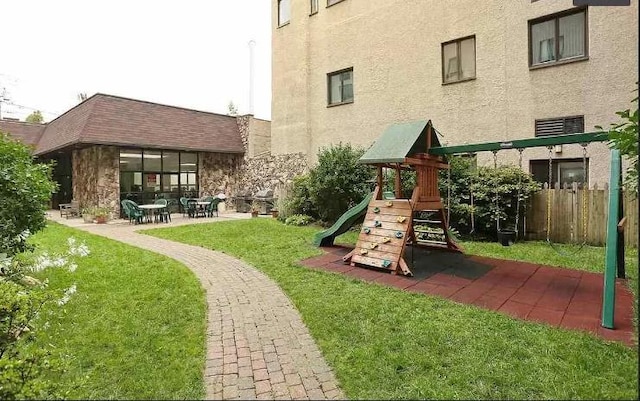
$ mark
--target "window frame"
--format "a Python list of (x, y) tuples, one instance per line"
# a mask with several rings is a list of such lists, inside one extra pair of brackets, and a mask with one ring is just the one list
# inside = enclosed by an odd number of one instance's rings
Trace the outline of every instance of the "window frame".
[[(355, 98), (355, 94), (353, 93), (354, 81), (353, 67), (348, 67), (350, 68), (346, 68), (328, 73), (327, 74), (327, 107), (333, 107), (353, 103)], [(337, 75), (341, 75), (346, 72), (351, 72), (352, 88), (352, 99), (348, 101), (343, 101), (343, 95), (341, 92), (341, 102), (331, 103), (331, 78)]]
[[(584, 61), (589, 59), (589, 43), (588, 6), (582, 6), (539, 17), (528, 21), (528, 61), (530, 70), (566, 64), (576, 62)], [(557, 59), (560, 53), (560, 42), (558, 38), (560, 29), (559, 24), (560, 18), (580, 13), (584, 13), (584, 55), (555, 60), (541, 63), (533, 64), (532, 41), (532, 29), (534, 25), (554, 20), (554, 51)]]
[[(560, 182), (561, 168), (574, 165), (582, 169), (583, 167), (583, 158), (552, 158), (552, 181), (555, 189), (555, 184), (559, 183), (561, 189), (564, 183)], [(542, 184), (548, 184), (549, 180), (548, 173), (548, 159), (531, 159), (529, 162), (529, 172), (535, 181)], [(578, 187), (582, 188), (584, 183), (588, 189), (590, 186), (590, 179), (591, 157), (586, 157), (586, 177), (583, 177), (584, 181), (578, 182)], [(533, 171), (539, 167), (541, 167), (540, 171), (544, 171), (544, 181), (540, 181)]]
[(340, 3), (346, 0), (327, 0), (326, 7), (327, 8)]
[[(451, 40), (441, 43), (441, 65), (442, 81), (442, 85), (446, 85), (475, 80), (477, 76), (477, 65), (476, 61), (477, 57), (477, 44), (476, 35), (472, 34), (467, 36)], [(469, 39), (473, 39), (474, 57), (474, 76), (466, 78), (453, 81), (445, 81), (446, 72), (445, 65), (444, 54), (444, 50), (445, 46), (455, 43), (456, 45), (456, 56), (457, 68), (458, 76), (461, 76), (461, 47), (460, 43), (464, 41)]]
[[(309, 16), (312, 16), (318, 13), (319, 11), (319, 1), (321, 0), (310, 0), (310, 12)], [(315, 12), (314, 9), (314, 4), (315, 6)]]
[[(277, 3), (277, 28), (280, 28), (290, 24), (291, 16), (291, 0), (278, 0)], [(281, 23), (280, 20), (280, 5), (283, 1), (288, 1), (289, 5), (289, 19), (286, 21)]]

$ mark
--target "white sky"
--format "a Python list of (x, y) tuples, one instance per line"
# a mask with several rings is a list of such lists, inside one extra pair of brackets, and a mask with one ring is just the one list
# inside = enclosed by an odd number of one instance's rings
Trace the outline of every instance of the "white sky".
[(35, 109), (41, 110), (47, 122), (79, 103), (77, 93), (85, 92), (90, 96), (98, 92), (206, 111), (227, 114), (229, 101), (233, 101), (241, 113), (249, 113), (249, 40), (255, 40), (254, 63), (254, 115), (259, 118), (271, 119), (271, 1), (267, 0), (20, 0), (1, 0), (0, 5), (0, 23), (3, 39), (0, 45), (0, 97), (4, 86), (10, 101), (1, 105), (2, 117), (24, 118)]

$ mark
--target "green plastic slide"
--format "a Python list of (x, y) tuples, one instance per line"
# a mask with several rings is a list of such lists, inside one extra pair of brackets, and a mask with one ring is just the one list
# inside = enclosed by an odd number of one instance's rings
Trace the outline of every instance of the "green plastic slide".
[(332, 246), (336, 237), (345, 232), (356, 223), (363, 219), (366, 214), (368, 205), (374, 193), (372, 193), (367, 196), (357, 205), (347, 211), (328, 229), (318, 233), (314, 236), (313, 244), (316, 246)]

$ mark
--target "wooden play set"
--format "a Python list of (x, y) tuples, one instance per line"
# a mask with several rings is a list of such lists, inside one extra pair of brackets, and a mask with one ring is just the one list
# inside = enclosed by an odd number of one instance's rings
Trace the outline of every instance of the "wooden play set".
[[(440, 145), (437, 133), (430, 120), (391, 125), (360, 159), (360, 163), (372, 165), (377, 168), (377, 185), (371, 196), (344, 214), (331, 228), (317, 234), (313, 242), (319, 246), (330, 246), (336, 236), (344, 232), (364, 215), (364, 221), (355, 248), (342, 259), (351, 265), (385, 270), (394, 274), (413, 275), (403, 256), (407, 245), (435, 248), (462, 253), (462, 249), (449, 237), (447, 217), (438, 187), (438, 170), (450, 168), (445, 156), (459, 154), (473, 155), (478, 152), (491, 151), (496, 165), (499, 150), (516, 149), (520, 154), (520, 164), (524, 148), (548, 147), (550, 164), (552, 160), (551, 151), (555, 145), (580, 144), (583, 148), (583, 163), (586, 178), (586, 146), (592, 142), (607, 142), (610, 136), (605, 132), (567, 134), (514, 140), (506, 142), (492, 142), (444, 147)], [(615, 302), (615, 278), (625, 278), (624, 263), (624, 242), (620, 228), (624, 223), (621, 194), (621, 156), (619, 150), (611, 149), (611, 175), (609, 190), (606, 255), (602, 309), (602, 327), (613, 328), (613, 317)], [(403, 198), (401, 172), (407, 170), (416, 171), (416, 185), (410, 198)], [(383, 167), (395, 170), (394, 193), (383, 192)], [(551, 227), (550, 223), (547, 227), (547, 241), (551, 245), (549, 234)], [(550, 168), (549, 177), (550, 185), (552, 176)], [(550, 194), (548, 202), (552, 202)]]
[[(366, 212), (363, 227), (354, 250), (343, 258), (345, 262), (349, 261), (353, 265), (360, 265), (389, 270), (395, 274), (401, 273), (410, 276), (411, 272), (403, 257), (407, 242), (416, 246), (434, 247), (454, 251), (461, 251), (459, 247), (448, 234), (446, 215), (438, 187), (438, 170), (449, 168), (444, 156), (435, 156), (427, 153), (432, 146), (441, 146), (430, 121), (391, 126), (383, 135), (362, 157), (359, 162), (377, 166), (377, 185)], [(410, 199), (402, 199), (401, 170), (416, 170), (416, 185)], [(396, 171), (394, 196), (384, 199), (381, 189), (383, 180), (382, 168), (392, 168)], [(411, 150), (420, 147), (420, 141), (425, 152), (416, 152)]]

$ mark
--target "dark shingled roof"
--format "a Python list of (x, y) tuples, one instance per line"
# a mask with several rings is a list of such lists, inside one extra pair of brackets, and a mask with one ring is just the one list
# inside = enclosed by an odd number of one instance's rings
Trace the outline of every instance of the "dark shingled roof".
[(35, 152), (38, 156), (73, 145), (96, 144), (228, 153), (243, 153), (244, 149), (235, 117), (165, 105), (98, 93), (94, 95), (47, 124)]
[(0, 132), (8, 133), (13, 138), (27, 145), (33, 146), (35, 148), (39, 141), (47, 125), (42, 124), (8, 120), (0, 120)]

